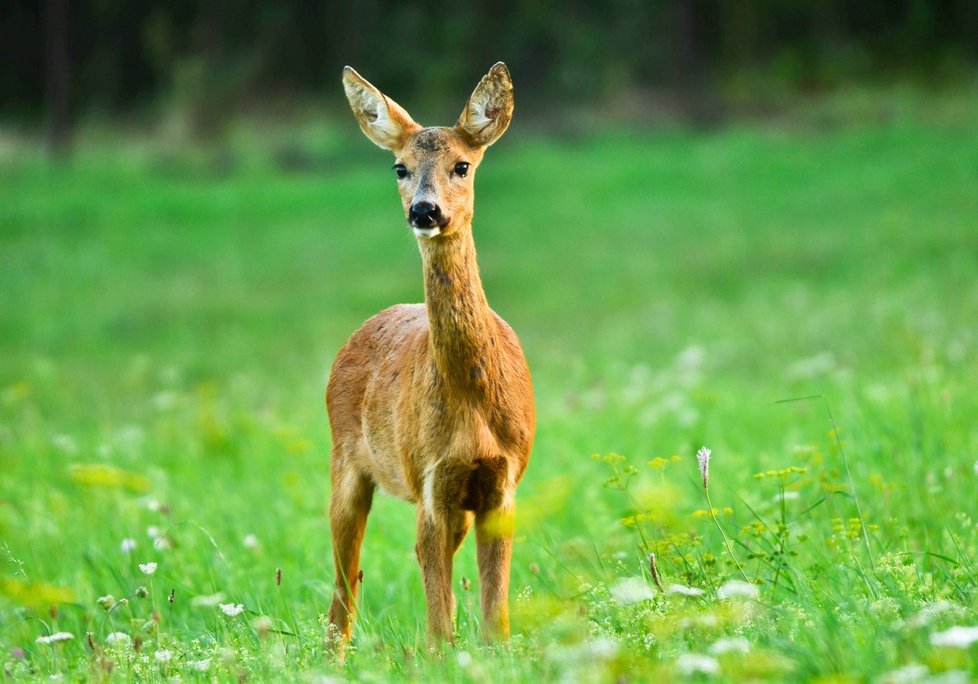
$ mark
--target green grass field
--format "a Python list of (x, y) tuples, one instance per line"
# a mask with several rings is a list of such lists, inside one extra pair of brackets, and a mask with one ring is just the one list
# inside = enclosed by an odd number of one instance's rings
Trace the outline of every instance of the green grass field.
[[(342, 666), (323, 651), (324, 622), (333, 580), (328, 523), (329, 441), (323, 394), (331, 360), (348, 335), (367, 317), (392, 303), (421, 300), (420, 259), (401, 215), (388, 156), (357, 136), (352, 119), (258, 146), (242, 132), (223, 153), (103, 141), (83, 145), (72, 163), (54, 167), (18, 145), (3, 145), (0, 179), (0, 678), (285, 680), (566, 681), (770, 680), (775, 681), (964, 681), (978, 676), (978, 174), (978, 132), (973, 117), (938, 122), (906, 116), (886, 123), (818, 129), (741, 125), (714, 132), (606, 133), (560, 139), (511, 136), (489, 151), (477, 182), (476, 240), (489, 301), (521, 334), (534, 374), (538, 412), (537, 444), (520, 492), (511, 599), (513, 638), (508, 648), (481, 645), (473, 539), (456, 558), (459, 644), (438, 654), (425, 647), (423, 594), (413, 550), (413, 507), (378, 494), (366, 533), (361, 611), (352, 652)], [(695, 455), (701, 445), (713, 449), (708, 492), (704, 490)], [(647, 558), (654, 550), (664, 591), (655, 587)], [(756, 586), (756, 596), (744, 596), (744, 575)]]

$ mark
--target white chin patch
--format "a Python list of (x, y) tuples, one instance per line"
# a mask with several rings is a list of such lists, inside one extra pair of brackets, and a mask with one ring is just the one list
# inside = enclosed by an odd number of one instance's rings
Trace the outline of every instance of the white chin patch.
[(413, 227), (413, 231), (416, 236), (421, 237), (428, 238), (432, 238), (438, 236), (441, 232), (441, 228), (437, 226), (429, 228), (425, 228)]

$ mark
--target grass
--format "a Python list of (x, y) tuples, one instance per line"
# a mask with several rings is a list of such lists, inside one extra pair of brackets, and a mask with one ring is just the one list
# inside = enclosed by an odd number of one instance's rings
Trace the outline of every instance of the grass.
[[(252, 142), (242, 131), (222, 153), (103, 141), (84, 144), (72, 163), (52, 167), (21, 145), (2, 145), (0, 196), (0, 673), (13, 680), (58, 674), (75, 679), (400, 679), (466, 681), (640, 681), (687, 678), (849, 681), (978, 677), (978, 645), (942, 645), (947, 629), (978, 626), (978, 463), (978, 327), (978, 137), (972, 117), (936, 122), (904, 117), (885, 124), (798, 129), (744, 125), (713, 132), (596, 133), (564, 140), (512, 136), (490, 151), (478, 180), (477, 243), (489, 300), (522, 336), (535, 377), (539, 422), (533, 460), (521, 488), (511, 599), (514, 635), (509, 649), (480, 644), (474, 544), (468, 540), (456, 561), (459, 646), (438, 656), (425, 649), (423, 594), (413, 552), (413, 510), (408, 504), (378, 496), (366, 535), (361, 613), (350, 658), (341, 666), (322, 651), (324, 616), (333, 583), (328, 526), (328, 429), (322, 398), (330, 362), (347, 335), (380, 307), (422, 298), (418, 255), (402, 220), (386, 154), (326, 127)], [(709, 491), (705, 492), (694, 454), (704, 444), (712, 449)], [(654, 551), (665, 592), (656, 589), (647, 559)], [(47, 644), (37, 639), (60, 631), (74, 638)], [(242, 605), (241, 614), (226, 616), (218, 604)], [(745, 588), (738, 563), (757, 590)]]

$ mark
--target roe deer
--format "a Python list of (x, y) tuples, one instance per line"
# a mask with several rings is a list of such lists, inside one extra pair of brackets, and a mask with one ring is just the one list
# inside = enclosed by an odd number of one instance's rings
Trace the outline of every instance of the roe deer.
[(417, 504), (417, 554), (425, 590), (429, 639), (453, 639), (454, 598), (452, 590), (452, 560), (475, 518), (484, 635), (488, 639), (509, 637), (508, 596), (516, 487), (527, 465), (535, 428), (535, 412), (529, 370), (517, 335), (489, 306), (480, 280), (472, 232), (474, 176), (486, 148), (502, 135), (510, 121), (514, 104), (510, 76), (504, 64), (498, 62), (478, 84), (454, 127), (421, 127), (406, 111), (347, 66), (342, 74), (345, 91), (361, 129), (372, 142), (396, 154), (394, 169), (407, 221), (416, 236), (422, 259), (425, 304), (395, 305), (370, 318), (341, 348), (331, 372), (326, 397), (332, 435), (330, 517), (337, 582), (328, 617), (341, 655), (350, 637), (356, 609), (360, 549), (375, 487)]

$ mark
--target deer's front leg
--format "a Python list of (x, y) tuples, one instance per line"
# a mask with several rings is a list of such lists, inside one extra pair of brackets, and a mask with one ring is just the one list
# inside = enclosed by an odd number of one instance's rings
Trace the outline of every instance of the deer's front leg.
[(515, 516), (515, 505), (509, 505), (487, 511), (478, 513), (476, 519), (477, 558), (480, 577), (481, 603), (484, 620), (481, 631), (486, 641), (505, 640), (509, 637), (508, 597)]
[(333, 598), (329, 613), (329, 623), (336, 628), (336, 633), (328, 636), (337, 642), (333, 644), (340, 658), (344, 656), (345, 647), (351, 636), (356, 610), (356, 600), (359, 581), (359, 558), (368, 514), (371, 507), (374, 486), (369, 479), (354, 471), (341, 469), (339, 459), (333, 459), (333, 484), (330, 503), (330, 517), (336, 578)]
[(455, 599), (452, 590), (452, 576), (453, 556), (467, 530), (468, 519), (464, 511), (439, 511), (433, 514), (422, 505), (418, 507), (416, 552), (421, 570), (426, 598), (428, 634), (433, 641), (444, 640), (453, 640)]

